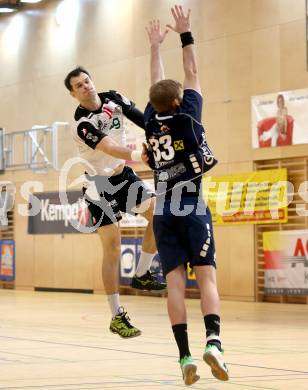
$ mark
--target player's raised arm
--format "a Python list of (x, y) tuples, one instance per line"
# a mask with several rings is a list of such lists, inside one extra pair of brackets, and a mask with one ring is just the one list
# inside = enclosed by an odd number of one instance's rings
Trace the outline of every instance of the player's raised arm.
[(150, 62), (151, 84), (152, 85), (161, 80), (165, 78), (164, 69), (160, 52), (160, 46), (168, 32), (167, 28), (162, 34), (159, 20), (152, 20), (146, 28), (148, 36), (151, 49)]
[(182, 6), (177, 6), (177, 5), (171, 9), (172, 15), (175, 22), (175, 26), (167, 25), (167, 27), (180, 34), (182, 44), (183, 52), (183, 57), (184, 81), (183, 89), (193, 89), (201, 93), (201, 89), (199, 80), (198, 76), (197, 67), (196, 56), (194, 46), (194, 40), (191, 33), (190, 14), (190, 9), (188, 10), (187, 15), (185, 15)]

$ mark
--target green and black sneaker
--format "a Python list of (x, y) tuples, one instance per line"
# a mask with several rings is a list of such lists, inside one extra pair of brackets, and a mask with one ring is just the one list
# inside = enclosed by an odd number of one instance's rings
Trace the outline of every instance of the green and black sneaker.
[(110, 331), (119, 335), (120, 337), (125, 338), (129, 338), (136, 337), (140, 335), (141, 335), (141, 331), (135, 327), (130, 323), (130, 319), (127, 314), (127, 312), (125, 312), (123, 307), (120, 307), (119, 312), (111, 321), (110, 326)]
[(148, 271), (147, 272), (147, 273), (139, 277), (136, 275), (132, 278), (131, 287), (142, 290), (151, 291), (157, 291), (166, 289), (166, 282), (162, 281), (159, 280), (155, 273)]

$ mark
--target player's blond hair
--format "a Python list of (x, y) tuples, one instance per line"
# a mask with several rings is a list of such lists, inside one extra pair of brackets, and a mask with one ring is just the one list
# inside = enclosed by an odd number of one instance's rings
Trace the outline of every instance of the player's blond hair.
[(150, 102), (154, 108), (158, 112), (172, 112), (174, 109), (174, 104), (176, 99), (180, 104), (181, 99), (182, 85), (177, 81), (169, 79), (165, 79), (158, 82), (152, 85), (149, 92), (149, 96)]

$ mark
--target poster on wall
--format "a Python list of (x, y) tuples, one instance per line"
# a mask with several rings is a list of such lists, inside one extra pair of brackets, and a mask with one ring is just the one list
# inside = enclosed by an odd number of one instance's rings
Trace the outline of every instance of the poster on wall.
[(13, 281), (15, 278), (15, 247), (14, 240), (1, 240), (0, 243), (0, 280), (9, 281)]
[(298, 89), (300, 90), (287, 91), (256, 96), (251, 97), (252, 136), (252, 144), (253, 148), (259, 148), (303, 144), (308, 143), (308, 89)]
[(263, 170), (250, 172), (246, 172), (221, 176), (208, 176), (203, 178), (203, 196), (211, 211), (213, 223), (218, 225), (241, 224), (251, 224), (284, 223), (288, 221), (287, 176), (287, 169), (283, 169)]
[(293, 231), (285, 231), (263, 232), (263, 242), (265, 269), (265, 294), (270, 295), (308, 295), (308, 230), (295, 230)]

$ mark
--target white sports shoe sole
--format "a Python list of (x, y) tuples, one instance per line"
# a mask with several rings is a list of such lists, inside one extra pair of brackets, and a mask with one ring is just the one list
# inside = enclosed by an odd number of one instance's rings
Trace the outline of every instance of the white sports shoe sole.
[(203, 353), (203, 359), (211, 368), (212, 373), (215, 378), (222, 381), (226, 381), (229, 380), (229, 375), (227, 367), (224, 361), (223, 360), (221, 353), (217, 348), (211, 350)]
[(191, 385), (198, 381), (200, 378), (200, 376), (196, 374), (197, 368), (197, 366), (193, 364), (187, 364), (183, 367), (182, 368), (183, 378), (185, 385)]

